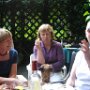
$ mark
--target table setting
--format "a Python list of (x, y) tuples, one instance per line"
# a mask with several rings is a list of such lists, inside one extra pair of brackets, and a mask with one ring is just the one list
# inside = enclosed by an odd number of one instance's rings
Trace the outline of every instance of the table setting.
[[(19, 75), (17, 79), (20, 81), (18, 82), (22, 82), (17, 85), (14, 84), (16, 83), (12, 83), (11, 85), (5, 83), (0, 86), (0, 90), (31, 90), (30, 86), (29, 85), (31, 84), (28, 84), (28, 79), (27, 81), (23, 75)], [(70, 86), (65, 85), (67, 84), (63, 84), (56, 82), (47, 82), (49, 83), (45, 83), (41, 84), (41, 90), (74, 90), (74, 88)], [(37, 85), (36, 88), (38, 87)]]

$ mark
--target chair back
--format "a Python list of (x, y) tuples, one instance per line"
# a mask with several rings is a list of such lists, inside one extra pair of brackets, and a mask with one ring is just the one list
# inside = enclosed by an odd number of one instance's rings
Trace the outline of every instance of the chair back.
[(69, 69), (67, 74), (60, 83), (66, 84), (65, 83), (69, 77), (71, 72), (71, 71), (75, 58), (77, 52), (73, 51), (71, 56), (71, 60)]
[(72, 72), (71, 71), (75, 58), (77, 52), (73, 51), (72, 53), (70, 65), (69, 70), (68, 72)]

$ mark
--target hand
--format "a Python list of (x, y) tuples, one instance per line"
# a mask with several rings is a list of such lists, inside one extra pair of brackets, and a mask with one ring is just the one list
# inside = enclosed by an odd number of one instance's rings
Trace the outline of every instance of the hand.
[(36, 38), (35, 45), (37, 48), (38, 49), (42, 48), (41, 47), (40, 44), (41, 42), (39, 38), (37, 40)]
[(89, 43), (84, 39), (83, 41), (82, 39), (80, 46), (81, 44), (81, 49), (83, 52), (85, 56), (86, 60), (90, 60), (90, 52), (89, 47)]
[(39, 69), (42, 71), (43, 70), (52, 70), (52, 65), (46, 64), (42, 64)]
[[(19, 81), (16, 79), (15, 78), (4, 78), (3, 80), (5, 81), (1, 84), (1, 86), (0, 86), (0, 90), (6, 89), (5, 90), (10, 90), (12, 89), (19, 84)], [(2, 89), (1, 89), (2, 88)]]
[(23, 83), (23, 82), (15, 78), (6, 78), (5, 80), (5, 84), (10, 85), (14, 84), (15, 86), (20, 85), (24, 84)]
[[(27, 86), (28, 84), (28, 82), (26, 80), (25, 82), (14, 78), (10, 78), (10, 80), (8, 77), (8, 81), (7, 79), (4, 85), (4, 88), (6, 85), (7, 90), (9, 87), (9, 90), (10, 90), (18, 86)], [(6, 90), (6, 89), (5, 88), (5, 90)]]
[(43, 64), (42, 66), (41, 64), (40, 71), (41, 69), (42, 81), (45, 82), (49, 82), (50, 78), (50, 74), (52, 70), (52, 69), (51, 65), (47, 64)]
[(89, 52), (89, 44), (85, 39), (83, 40), (82, 40), (80, 44), (81, 48), (81, 50), (85, 53)]

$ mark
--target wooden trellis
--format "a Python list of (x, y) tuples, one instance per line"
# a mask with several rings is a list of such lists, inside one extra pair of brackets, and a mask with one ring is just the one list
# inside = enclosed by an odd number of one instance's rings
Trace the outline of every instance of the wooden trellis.
[[(84, 22), (82, 18), (80, 23), (80, 21), (79, 20), (79, 24), (78, 28), (77, 26), (73, 26), (76, 25), (71, 21), (75, 19), (75, 20), (77, 19), (73, 14), (73, 17), (71, 17), (72, 13), (74, 9), (73, 8), (72, 1), (70, 3), (69, 1), (71, 0), (67, 0), (68, 2), (63, 1), (65, 0), (40, 0), (42, 1), (38, 0), (37, 2), (34, 0), (26, 0), (27, 2), (28, 3), (22, 2), (25, 0), (1, 0), (0, 3), (0, 27), (2, 27), (6, 28), (12, 32), (14, 41), (15, 47), (18, 51), (20, 55), (20, 59), (22, 59), (25, 61), (23, 62), (29, 63), (29, 55), (33, 52), (33, 48), (34, 42), (35, 41), (38, 27), (43, 23), (48, 23), (52, 25), (54, 29), (56, 40), (61, 41), (62, 38), (64, 42), (71, 43), (74, 41), (78, 43), (80, 38), (85, 35), (83, 30), (81, 35), (77, 32), (80, 32), (81, 28), (80, 26), (81, 26), (85, 23), (81, 23)], [(80, 15), (82, 15), (83, 11), (82, 13), (76, 12)], [(77, 9), (81, 10), (82, 6), (79, 8)], [(78, 19), (77, 22), (75, 21), (78, 25)], [(78, 2), (78, 3), (80, 2), (81, 4), (80, 0)], [(76, 30), (74, 30), (75, 28), (76, 27)], [(68, 6), (71, 5), (72, 5), (72, 6)], [(76, 34), (78, 33), (78, 35)]]

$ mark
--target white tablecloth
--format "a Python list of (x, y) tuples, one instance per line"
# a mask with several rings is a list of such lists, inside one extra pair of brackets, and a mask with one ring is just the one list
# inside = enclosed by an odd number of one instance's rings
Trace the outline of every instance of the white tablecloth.
[(42, 90), (74, 90), (74, 88), (70, 86), (67, 86), (63, 84), (57, 83), (53, 83), (55, 84), (46, 84), (42, 86)]

